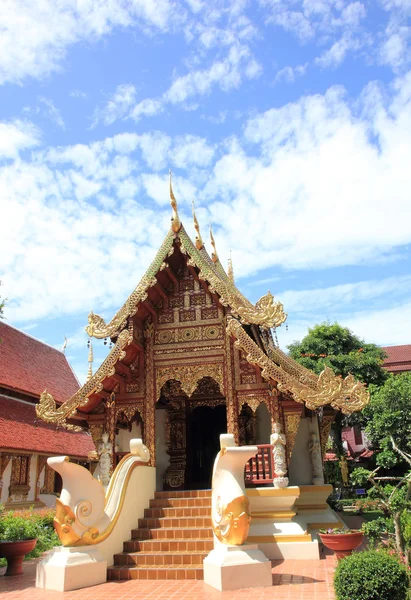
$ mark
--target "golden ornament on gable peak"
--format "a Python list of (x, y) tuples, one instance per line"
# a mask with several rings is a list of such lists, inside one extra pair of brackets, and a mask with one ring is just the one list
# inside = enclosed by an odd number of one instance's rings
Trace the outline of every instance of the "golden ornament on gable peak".
[(177, 202), (173, 192), (172, 185), (172, 173), (170, 169), (169, 174), (169, 183), (170, 203), (173, 209), (171, 222), (171, 226), (174, 233), (178, 233), (181, 229), (182, 225), (180, 218), (178, 214)]

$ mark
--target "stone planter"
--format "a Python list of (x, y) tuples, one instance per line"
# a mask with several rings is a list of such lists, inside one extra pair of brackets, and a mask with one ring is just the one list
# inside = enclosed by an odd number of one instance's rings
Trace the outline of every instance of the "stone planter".
[(350, 555), (362, 542), (364, 537), (363, 533), (359, 531), (352, 531), (345, 533), (320, 533), (319, 536), (323, 545), (334, 552), (338, 560)]
[(7, 569), (5, 575), (8, 576), (21, 575), (23, 572), (23, 562), (25, 555), (32, 551), (36, 545), (38, 539), (27, 539), (29, 540), (6, 541), (0, 541), (0, 557), (6, 558), (7, 562)]

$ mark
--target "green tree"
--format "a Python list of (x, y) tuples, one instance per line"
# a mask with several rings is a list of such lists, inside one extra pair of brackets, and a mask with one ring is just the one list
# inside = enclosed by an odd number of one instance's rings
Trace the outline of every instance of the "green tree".
[(391, 468), (403, 462), (400, 454), (394, 450), (393, 443), (407, 454), (411, 454), (411, 372), (395, 375), (390, 375), (383, 385), (379, 387), (375, 386), (370, 387), (371, 398), (370, 403), (364, 410), (364, 416), (366, 420), (366, 435), (377, 451), (377, 464), (385, 468)]
[(328, 365), (336, 374), (345, 377), (351, 372), (358, 380), (366, 383), (379, 385), (383, 384), (387, 377), (387, 373), (382, 367), (385, 354), (383, 350), (374, 344), (367, 344), (361, 339), (354, 335), (349, 329), (338, 324), (323, 323), (312, 327), (302, 341), (297, 341), (288, 346), (290, 356), (299, 363), (319, 374)]
[[(385, 355), (383, 350), (374, 344), (367, 344), (347, 328), (335, 323), (324, 322), (313, 327), (301, 341), (294, 342), (288, 346), (290, 356), (305, 367), (319, 374), (328, 366), (338, 375), (345, 377), (351, 373), (359, 380), (367, 384), (382, 385), (389, 376), (382, 366)], [(341, 413), (337, 413), (333, 427), (334, 437), (337, 453), (341, 455), (344, 454), (341, 437), (342, 426), (362, 422), (362, 418), (357, 414), (347, 418)]]

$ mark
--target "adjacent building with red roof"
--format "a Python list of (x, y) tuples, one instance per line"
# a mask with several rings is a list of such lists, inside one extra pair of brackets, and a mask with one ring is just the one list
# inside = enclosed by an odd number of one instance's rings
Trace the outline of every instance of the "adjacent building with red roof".
[(388, 371), (395, 374), (411, 371), (411, 343), (406, 345), (392, 346), (384, 347), (382, 348), (387, 355), (386, 359), (384, 360), (383, 367)]
[(0, 323), (0, 502), (10, 508), (31, 505), (40, 506), (47, 496), (55, 492), (58, 486), (55, 472), (47, 467), (47, 457), (64, 454), (83, 464), (88, 461), (88, 454), (95, 449), (90, 435), (86, 433), (77, 433), (65, 430), (56, 430), (55, 426), (47, 424), (36, 418), (35, 406), (41, 394), (46, 388), (59, 403), (76, 392), (79, 387), (79, 383), (66, 358), (64, 353), (1, 321)]

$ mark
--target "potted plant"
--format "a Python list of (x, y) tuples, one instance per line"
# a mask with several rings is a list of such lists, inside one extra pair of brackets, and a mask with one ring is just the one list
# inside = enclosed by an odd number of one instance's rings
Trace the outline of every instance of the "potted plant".
[(329, 549), (333, 550), (338, 560), (350, 555), (362, 542), (364, 537), (364, 532), (357, 530), (352, 530), (344, 528), (338, 528), (334, 529), (319, 529), (319, 536), (323, 545)]
[(37, 541), (37, 529), (36, 524), (21, 517), (16, 517), (10, 512), (0, 517), (0, 557), (6, 558), (7, 564), (6, 576), (19, 575), (23, 573), (22, 565), (25, 555), (33, 550)]

